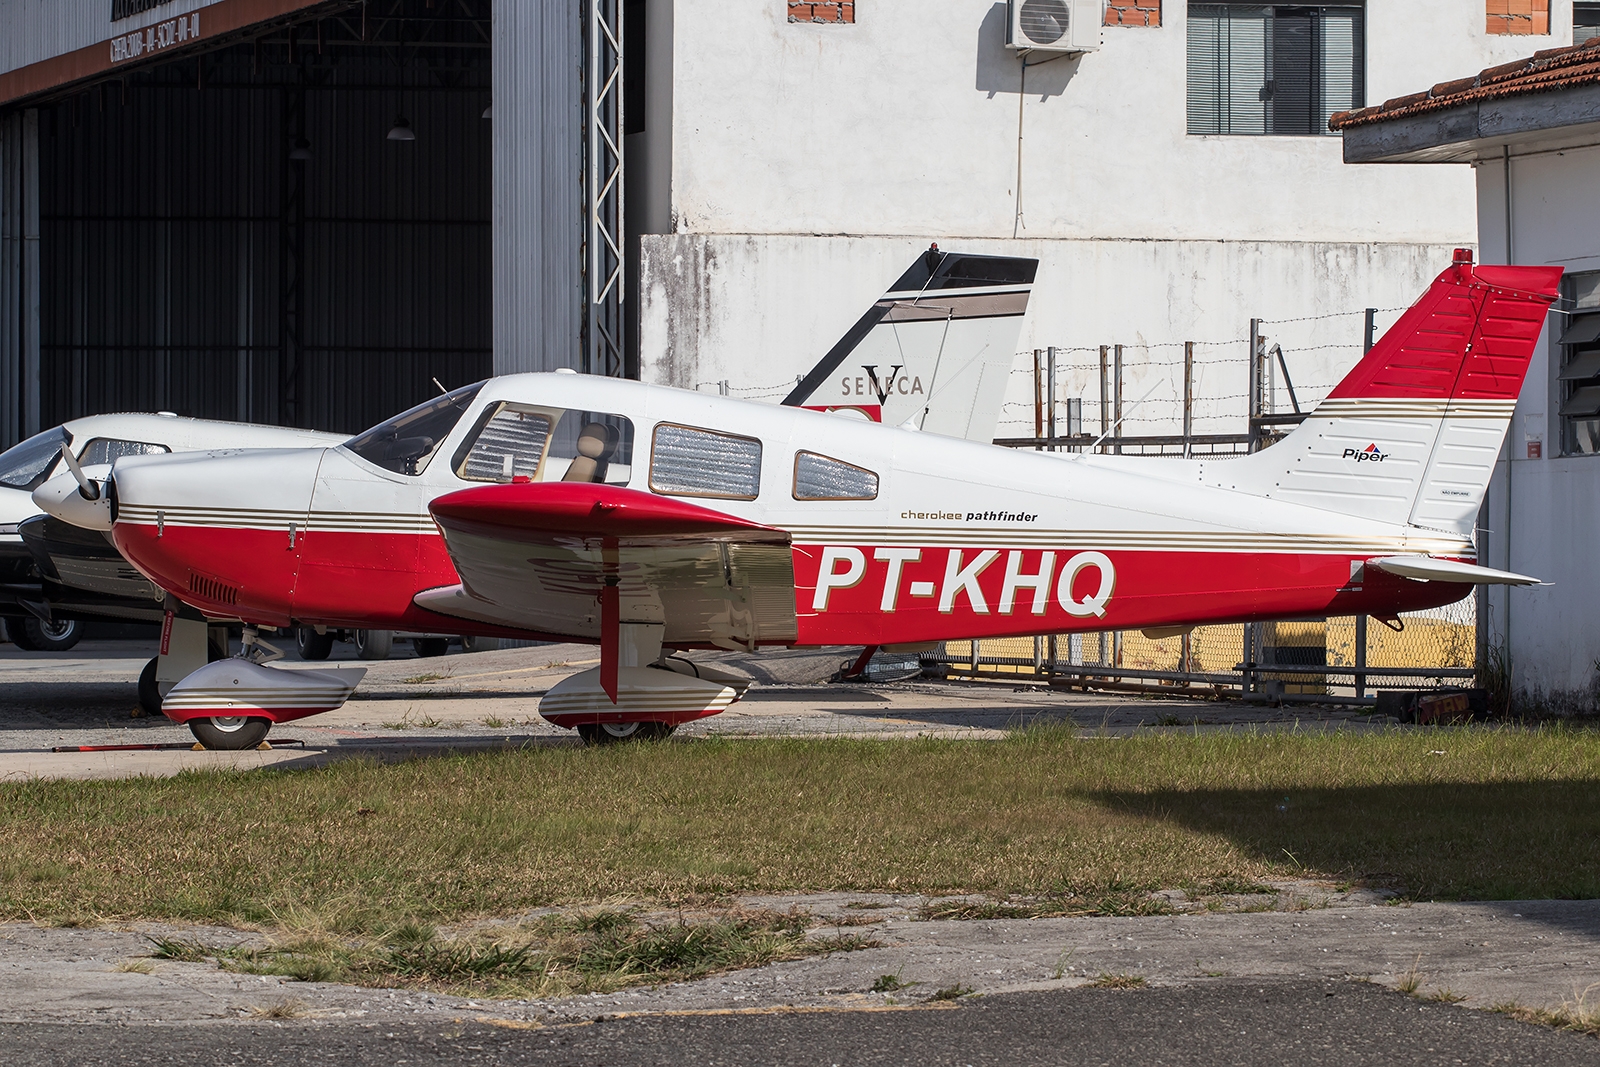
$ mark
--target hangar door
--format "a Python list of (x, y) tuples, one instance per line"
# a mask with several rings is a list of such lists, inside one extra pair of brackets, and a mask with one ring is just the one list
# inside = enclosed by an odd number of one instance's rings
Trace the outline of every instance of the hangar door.
[(380, 4), (325, 3), (235, 35), (203, 53), (136, 69), (33, 105), (6, 122), (6, 146), (37, 151), (39, 426), (84, 414), (116, 410), (156, 410), (353, 432), (438, 392), (491, 374), (490, 0), (387, 0)]

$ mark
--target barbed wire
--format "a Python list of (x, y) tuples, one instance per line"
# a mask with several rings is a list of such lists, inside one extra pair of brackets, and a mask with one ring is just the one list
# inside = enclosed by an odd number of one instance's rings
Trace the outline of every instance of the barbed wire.
[[(1269, 324), (1279, 325), (1361, 315), (1365, 316), (1366, 308), (1359, 311), (1350, 311), (1336, 312), (1279, 320), (1263, 319), (1257, 320), (1262, 324)], [(1398, 307), (1373, 309), (1376, 314), (1386, 314), (1391, 312), (1408, 310), (1410, 305)]]

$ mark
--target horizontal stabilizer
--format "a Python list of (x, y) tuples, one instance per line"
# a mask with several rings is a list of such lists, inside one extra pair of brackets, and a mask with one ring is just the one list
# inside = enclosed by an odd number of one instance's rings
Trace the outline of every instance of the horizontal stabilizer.
[(1497, 570), (1472, 564), (1417, 555), (1371, 558), (1367, 563), (1391, 574), (1412, 579), (1470, 584), (1521, 585), (1541, 585), (1539, 579), (1506, 571)]

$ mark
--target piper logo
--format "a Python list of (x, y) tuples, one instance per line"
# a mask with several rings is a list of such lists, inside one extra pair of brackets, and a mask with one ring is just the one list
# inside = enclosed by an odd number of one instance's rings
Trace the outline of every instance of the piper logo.
[(1381, 452), (1374, 442), (1364, 449), (1346, 448), (1343, 453), (1343, 459), (1354, 459), (1357, 463), (1366, 462), (1380, 462), (1388, 458), (1387, 454)]

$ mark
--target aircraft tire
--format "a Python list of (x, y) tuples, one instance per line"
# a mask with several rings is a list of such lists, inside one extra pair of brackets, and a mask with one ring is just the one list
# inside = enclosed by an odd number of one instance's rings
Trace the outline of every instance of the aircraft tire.
[(446, 655), (449, 650), (449, 638), (415, 638), (412, 643), (418, 656), (424, 658), (431, 658)]
[(327, 660), (332, 651), (335, 639), (332, 633), (319, 634), (313, 629), (306, 626), (296, 629), (296, 643), (300, 660), (313, 661)]
[(626, 723), (584, 724), (577, 726), (577, 732), (587, 745), (595, 746), (631, 742), (656, 741), (663, 740), (673, 733), (677, 727), (658, 722), (632, 722)]
[(464, 652), (471, 653), (487, 651), (494, 651), (500, 649), (500, 639), (496, 637), (466, 636), (462, 638), (462, 647)]
[(188, 724), (193, 734), (203, 747), (209, 750), (242, 750), (254, 748), (265, 738), (272, 724), (269, 719), (254, 717), (234, 716), (230, 717), (200, 718), (191, 719)]
[(76, 619), (60, 619), (47, 623), (29, 616), (22, 623), (23, 632), (35, 650), (44, 651), (66, 651), (78, 643), (82, 635), (82, 624)]
[(18, 649), (26, 651), (38, 651), (29, 640), (24, 618), (19, 616), (9, 616), (4, 619), (6, 636)]
[(157, 680), (159, 657), (152, 657), (142, 670), (138, 680), (138, 701), (141, 711), (147, 716), (158, 716), (162, 714), (163, 697), (160, 692)]
[(356, 630), (354, 639), (359, 659), (367, 660), (384, 660), (388, 658), (392, 649), (393, 632), (388, 630)]

